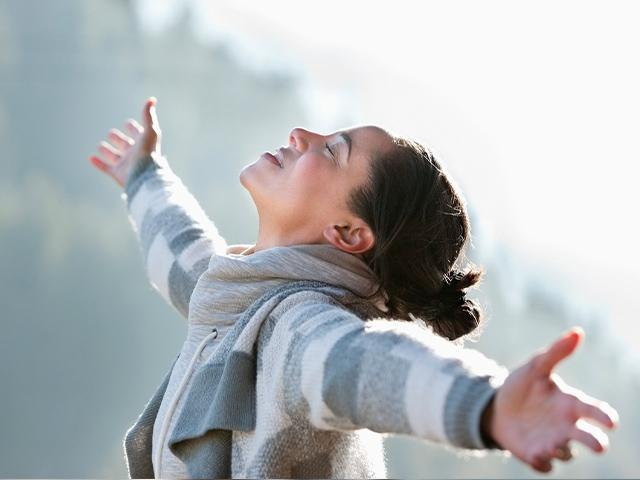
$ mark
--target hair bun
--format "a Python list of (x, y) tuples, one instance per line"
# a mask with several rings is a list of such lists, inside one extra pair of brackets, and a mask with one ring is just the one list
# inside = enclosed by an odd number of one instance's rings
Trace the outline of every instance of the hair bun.
[(466, 271), (456, 270), (452, 270), (448, 273), (444, 275), (442, 288), (437, 296), (438, 307), (441, 312), (446, 312), (452, 309), (463, 306), (466, 301), (466, 289), (478, 282), (483, 272), (472, 268)]
[(466, 300), (466, 294), (464, 290), (459, 290), (454, 288), (450, 285), (445, 283), (437, 298), (438, 306), (440, 311), (443, 312), (463, 305)]
[(465, 290), (474, 285), (481, 279), (483, 272), (472, 267), (464, 271), (452, 270), (444, 275), (441, 289), (434, 299), (433, 305), (438, 311), (437, 315), (438, 319), (434, 326), (438, 333), (452, 340), (456, 339), (473, 331), (479, 326), (482, 319), (482, 310), (476, 301), (467, 299)]

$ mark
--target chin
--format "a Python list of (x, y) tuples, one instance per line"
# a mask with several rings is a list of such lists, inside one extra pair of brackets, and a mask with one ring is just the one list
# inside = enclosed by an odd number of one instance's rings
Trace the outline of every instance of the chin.
[(250, 168), (254, 165), (253, 163), (247, 165), (240, 171), (239, 175), (239, 179), (241, 184), (246, 190), (250, 191), (252, 182), (251, 177)]
[(244, 178), (245, 178), (244, 173), (246, 169), (246, 167), (240, 172), (238, 177), (241, 185), (246, 189), (247, 189), (247, 187)]
[(247, 171), (250, 165), (242, 170), (239, 175), (239, 179), (240, 183), (244, 189), (248, 192), (257, 208), (259, 203), (257, 197), (259, 188), (258, 190), (249, 171)]

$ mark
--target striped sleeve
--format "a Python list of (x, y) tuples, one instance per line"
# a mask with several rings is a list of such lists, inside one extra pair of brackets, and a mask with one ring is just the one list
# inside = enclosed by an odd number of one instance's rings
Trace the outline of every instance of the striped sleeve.
[(483, 437), (480, 426), (483, 411), (508, 374), (507, 369), (474, 350), (462, 348), (435, 334), (430, 329), (413, 322), (377, 318), (365, 321), (336, 305), (314, 302), (301, 303), (285, 312), (282, 332), (287, 348), (281, 348), (284, 367), (280, 381), (284, 388), (285, 408), (291, 416), (304, 416), (316, 429), (351, 430), (365, 428), (381, 433), (405, 434), (468, 449), (496, 448)]
[(186, 318), (188, 314), (189, 301), (197, 280), (206, 269), (212, 255), (225, 253), (227, 246), (226, 241), (219, 234), (215, 226), (176, 174), (172, 170), (164, 157), (152, 155), (142, 158), (130, 173), (125, 183), (122, 198), (126, 203), (129, 219), (140, 245), (147, 275), (151, 284), (170, 305)]

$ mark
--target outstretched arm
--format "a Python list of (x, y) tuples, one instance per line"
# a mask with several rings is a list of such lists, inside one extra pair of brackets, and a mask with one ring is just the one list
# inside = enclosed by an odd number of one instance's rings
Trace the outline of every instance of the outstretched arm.
[(289, 414), (306, 417), (316, 428), (345, 430), (365, 428), (378, 432), (407, 434), (468, 449), (500, 448), (506, 450), (538, 471), (550, 471), (552, 458), (568, 460), (567, 443), (574, 439), (599, 453), (606, 448), (607, 437), (600, 429), (585, 422), (582, 418), (592, 419), (609, 428), (615, 427), (618, 415), (610, 406), (564, 384), (551, 370), (557, 362), (574, 351), (581, 333), (571, 332), (517, 370), (511, 373), (477, 351), (459, 347), (418, 324), (399, 320), (372, 319), (366, 322), (337, 306), (309, 302), (292, 307), (278, 323), (286, 348), (279, 347), (285, 368), (274, 381), (282, 381)]
[(116, 129), (111, 130), (108, 138), (112, 144), (101, 142), (99, 150), (103, 157), (91, 156), (90, 160), (92, 164), (115, 180), (124, 190), (122, 197), (128, 208), (129, 218), (140, 245), (148, 277), (151, 284), (169, 304), (185, 317), (188, 317), (188, 307), (191, 294), (199, 277), (206, 269), (212, 255), (224, 253), (228, 245), (196, 200), (172, 170), (160, 150), (160, 129), (155, 107), (156, 98), (149, 98), (143, 110), (143, 126), (131, 118), (126, 125), (128, 135)]
[(286, 310), (278, 322), (269, 345), (285, 343), (274, 347), (274, 365), (285, 365), (282, 370), (275, 369), (270, 384), (281, 384), (284, 390), (285, 406), (289, 415), (306, 418), (316, 428), (332, 430), (352, 430), (364, 428), (381, 433), (405, 434), (470, 449), (489, 448), (480, 428), (482, 412), (508, 374), (506, 369), (474, 350), (463, 350), (419, 324), (400, 320), (374, 319), (365, 321), (340, 306), (311, 301), (296, 305)]

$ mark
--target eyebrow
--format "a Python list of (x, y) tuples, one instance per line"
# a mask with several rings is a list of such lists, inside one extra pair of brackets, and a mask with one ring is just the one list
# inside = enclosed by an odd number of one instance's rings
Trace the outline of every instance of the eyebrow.
[(343, 132), (341, 132), (338, 136), (342, 138), (344, 140), (348, 147), (348, 151), (346, 161), (349, 162), (349, 158), (351, 153), (352, 143), (352, 138), (347, 133)]

